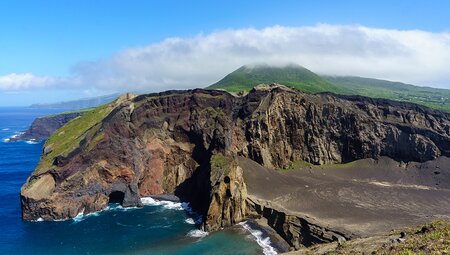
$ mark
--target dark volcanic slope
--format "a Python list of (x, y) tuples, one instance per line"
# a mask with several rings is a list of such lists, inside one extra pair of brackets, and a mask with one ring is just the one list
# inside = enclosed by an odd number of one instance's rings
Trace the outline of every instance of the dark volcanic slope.
[[(135, 97), (127, 95), (106, 106), (101, 107), (84, 115), (58, 130), (47, 142), (40, 163), (21, 191), (23, 218), (27, 220), (42, 218), (46, 220), (74, 217), (80, 212), (89, 213), (106, 207), (110, 199), (120, 200), (124, 206), (141, 206), (140, 197), (165, 193), (175, 193), (183, 200), (192, 202), (192, 206), (205, 216), (204, 228), (214, 230), (237, 222), (253, 213), (246, 208), (246, 185), (235, 156), (247, 158), (269, 168), (284, 168), (304, 160), (317, 165), (350, 162), (358, 159), (387, 157), (404, 162), (424, 162), (450, 155), (450, 119), (448, 114), (415, 105), (356, 97), (340, 97), (329, 94), (306, 94), (277, 85), (262, 85), (250, 91), (245, 97), (235, 97), (224, 91), (206, 90), (172, 91)], [(329, 230), (330, 237), (316, 237), (325, 242), (341, 234)], [(342, 191), (346, 183), (336, 183), (335, 190)], [(308, 212), (309, 207), (293, 209)], [(317, 186), (324, 192), (328, 190), (326, 186)], [(402, 199), (408, 195), (397, 192)], [(336, 195), (332, 189), (329, 193), (316, 193)], [(384, 185), (368, 184), (375, 188)], [(295, 247), (299, 240), (290, 242)], [(365, 189), (357, 188), (354, 194)]]
[(290, 215), (308, 219), (313, 222), (317, 222), (332, 229), (361, 236), (366, 236), (383, 233), (393, 229), (423, 223), (433, 218), (445, 217), (450, 218), (450, 159), (446, 157), (424, 163), (401, 164), (383, 156), (378, 160), (369, 159), (359, 160), (347, 165), (328, 166), (324, 168), (318, 167), (308, 167), (297, 170), (279, 172), (267, 169), (248, 159), (240, 158), (239, 163), (243, 170), (249, 197), (258, 203), (268, 208), (272, 208)]

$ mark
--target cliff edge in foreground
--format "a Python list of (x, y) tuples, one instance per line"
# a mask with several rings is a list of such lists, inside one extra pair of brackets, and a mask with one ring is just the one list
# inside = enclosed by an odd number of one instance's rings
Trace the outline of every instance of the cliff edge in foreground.
[[(355, 96), (338, 96), (331, 94), (306, 94), (278, 85), (260, 85), (244, 96), (238, 98), (224, 91), (198, 89), (185, 91), (173, 91), (137, 96), (128, 94), (107, 105), (94, 109), (57, 130), (47, 141), (39, 164), (22, 188), (21, 193), (22, 215), (24, 220), (35, 220), (39, 218), (46, 220), (63, 219), (104, 209), (111, 202), (119, 202), (124, 206), (141, 206), (140, 197), (158, 194), (172, 193), (189, 202), (193, 208), (204, 216), (203, 229), (214, 230), (231, 225), (249, 217), (267, 217), (277, 231), (294, 247), (362, 235), (364, 231), (359, 232), (350, 226), (335, 230), (326, 226), (339, 226), (339, 216), (325, 214), (329, 221), (324, 225), (319, 224), (322, 214), (314, 212), (314, 206), (307, 207), (311, 212), (301, 213), (304, 208), (293, 206), (302, 202), (300, 195), (290, 195), (290, 190), (284, 190), (284, 201), (268, 196), (257, 196), (258, 182), (253, 182), (246, 166), (254, 164), (279, 175), (273, 170), (294, 168), (303, 162), (313, 165), (341, 164), (363, 159), (379, 159), (386, 157), (402, 166), (414, 162), (446, 161), (450, 155), (450, 115), (412, 104)], [(440, 163), (439, 178), (448, 178), (448, 167)], [(275, 191), (279, 187), (263, 182), (266, 192)], [(357, 208), (350, 196), (347, 204)], [(359, 204), (363, 206), (365, 196), (361, 196)], [(305, 185), (312, 185), (307, 175)], [(320, 196), (334, 196), (331, 191)], [(364, 224), (364, 217), (361, 217), (357, 224)], [(271, 204), (282, 205), (272, 209)], [(307, 233), (311, 238), (302, 240)], [(285, 212), (296, 210), (293, 215)]]

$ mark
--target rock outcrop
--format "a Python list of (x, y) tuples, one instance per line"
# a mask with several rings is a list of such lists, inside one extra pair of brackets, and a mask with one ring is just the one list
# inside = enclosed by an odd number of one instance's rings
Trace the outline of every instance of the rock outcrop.
[(254, 217), (262, 217), (266, 219), (269, 226), (275, 230), (290, 246), (295, 249), (316, 244), (338, 241), (344, 241), (354, 238), (353, 234), (349, 232), (329, 229), (321, 224), (313, 221), (314, 220), (304, 216), (300, 216), (283, 208), (276, 208), (277, 206), (265, 201), (261, 201), (256, 198), (248, 197), (247, 200), (247, 207), (250, 212), (254, 214)]
[(244, 180), (242, 168), (237, 163), (235, 159), (218, 154), (213, 156), (211, 160), (211, 175), (210, 180), (212, 188), (210, 194), (211, 199), (206, 217), (205, 226), (205, 231), (213, 231), (223, 227), (231, 226), (245, 219), (247, 215), (247, 189)]
[(73, 121), (54, 133), (45, 146), (40, 164), (21, 189), (22, 217), (26, 220), (44, 219), (51, 220), (73, 217), (81, 212), (88, 213), (104, 209), (110, 201), (119, 202), (124, 206), (141, 206), (140, 197), (157, 194), (172, 193), (191, 203), (192, 207), (204, 216), (204, 229), (214, 230), (231, 225), (243, 219), (250, 213), (242, 171), (233, 158), (237, 156), (248, 158), (268, 168), (284, 168), (297, 161), (306, 161), (313, 164), (344, 163), (359, 159), (386, 156), (404, 162), (433, 160), (440, 156), (450, 156), (450, 115), (412, 104), (359, 97), (346, 97), (329, 94), (306, 94), (278, 85), (263, 85), (257, 87), (244, 96), (237, 97), (223, 91), (198, 89), (186, 91), (171, 91), (155, 94), (123, 97), (107, 106), (101, 107)]
[(31, 125), (29, 129), (25, 130), (22, 134), (9, 139), (9, 141), (32, 140), (40, 141), (46, 139), (52, 135), (55, 131), (67, 123), (71, 120), (76, 118), (80, 116), (86, 112), (84, 111), (79, 111), (75, 112), (72, 112), (57, 114), (46, 116), (36, 118)]

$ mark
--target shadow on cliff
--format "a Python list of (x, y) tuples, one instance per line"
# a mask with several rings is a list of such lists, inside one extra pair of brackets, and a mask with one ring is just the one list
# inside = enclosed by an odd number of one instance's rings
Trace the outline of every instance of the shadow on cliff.
[(207, 213), (210, 201), (211, 185), (210, 179), (211, 167), (210, 161), (211, 159), (213, 148), (211, 143), (208, 149), (204, 146), (203, 135), (191, 131), (187, 134), (190, 142), (195, 145), (194, 149), (192, 153), (192, 158), (196, 161), (199, 166), (195, 169), (191, 177), (187, 179), (178, 186), (175, 191), (175, 195), (183, 202), (189, 202), (192, 209), (204, 216)]

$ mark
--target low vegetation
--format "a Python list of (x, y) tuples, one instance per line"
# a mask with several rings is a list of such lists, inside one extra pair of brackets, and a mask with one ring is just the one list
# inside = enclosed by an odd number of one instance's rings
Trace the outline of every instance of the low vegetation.
[(345, 76), (320, 76), (298, 65), (291, 65), (284, 67), (274, 67), (263, 65), (258, 66), (244, 66), (229, 74), (221, 80), (207, 88), (214, 89), (223, 89), (230, 92), (234, 92), (249, 91), (255, 86), (262, 83), (277, 83), (285, 85), (307, 93), (330, 92), (345, 95), (358, 95), (376, 98), (383, 98), (398, 101), (414, 103), (443, 111), (450, 112), (450, 90), (418, 86), (396, 82), (368, 78)]
[(88, 111), (81, 116), (72, 120), (56, 131), (54, 133), (47, 141), (45, 145), (46, 150), (46, 154), (43, 155), (35, 171), (37, 174), (38, 172), (50, 169), (55, 157), (60, 156), (67, 156), (70, 152), (79, 147), (80, 142), (87, 136), (92, 138), (95, 134), (96, 136), (94, 140), (98, 141), (103, 136), (100, 134), (96, 134), (96, 132), (99, 128), (101, 122), (112, 110), (114, 108), (112, 104), (107, 104)]
[(324, 76), (327, 80), (344, 88), (350, 92), (346, 94), (352, 94), (378, 98), (384, 98), (394, 100), (414, 103), (426, 106), (443, 111), (450, 112), (450, 90), (426, 87), (422, 87), (396, 82), (358, 77), (342, 77)]
[(331, 164), (315, 165), (303, 160), (295, 160), (297, 161), (290, 162), (286, 167), (278, 169), (278, 170), (282, 171), (297, 170), (306, 168), (313, 169), (337, 169), (354, 167), (358, 165), (358, 160), (346, 163)]
[(325, 91), (334, 91), (337, 93), (344, 93), (349, 92), (332, 83), (303, 67), (296, 65), (291, 65), (284, 67), (273, 67), (264, 65), (254, 66), (244, 66), (229, 74), (218, 82), (208, 87), (212, 89), (224, 89), (230, 92), (250, 91), (255, 86), (262, 83), (277, 83), (292, 87), (305, 92), (313, 93)]
[(221, 154), (220, 153), (212, 155), (211, 160), (211, 166), (213, 167), (222, 168), (222, 169), (226, 167), (227, 165), (227, 161), (228, 159), (224, 156)]
[(376, 251), (380, 254), (399, 254), (406, 255), (415, 254), (419, 255), (426, 254), (450, 254), (450, 222), (441, 220), (439, 221), (435, 221), (430, 224), (408, 230), (404, 242), (392, 247), (383, 247)]
[(83, 109), (68, 111), (60, 113), (52, 114), (44, 116), (46, 117), (53, 117), (55, 116), (68, 114), (75, 113), (85, 113), (93, 110), (96, 108), (85, 108), (87, 109)]
[(321, 244), (293, 253), (294, 254), (309, 254), (342, 255), (365, 254), (396, 255), (423, 255), (427, 254), (440, 255), (445, 255), (450, 254), (450, 221), (442, 220), (435, 220), (437, 221), (417, 227), (408, 229), (403, 231), (394, 231), (390, 235), (360, 239), (351, 240), (340, 244), (335, 243), (329, 244)]

